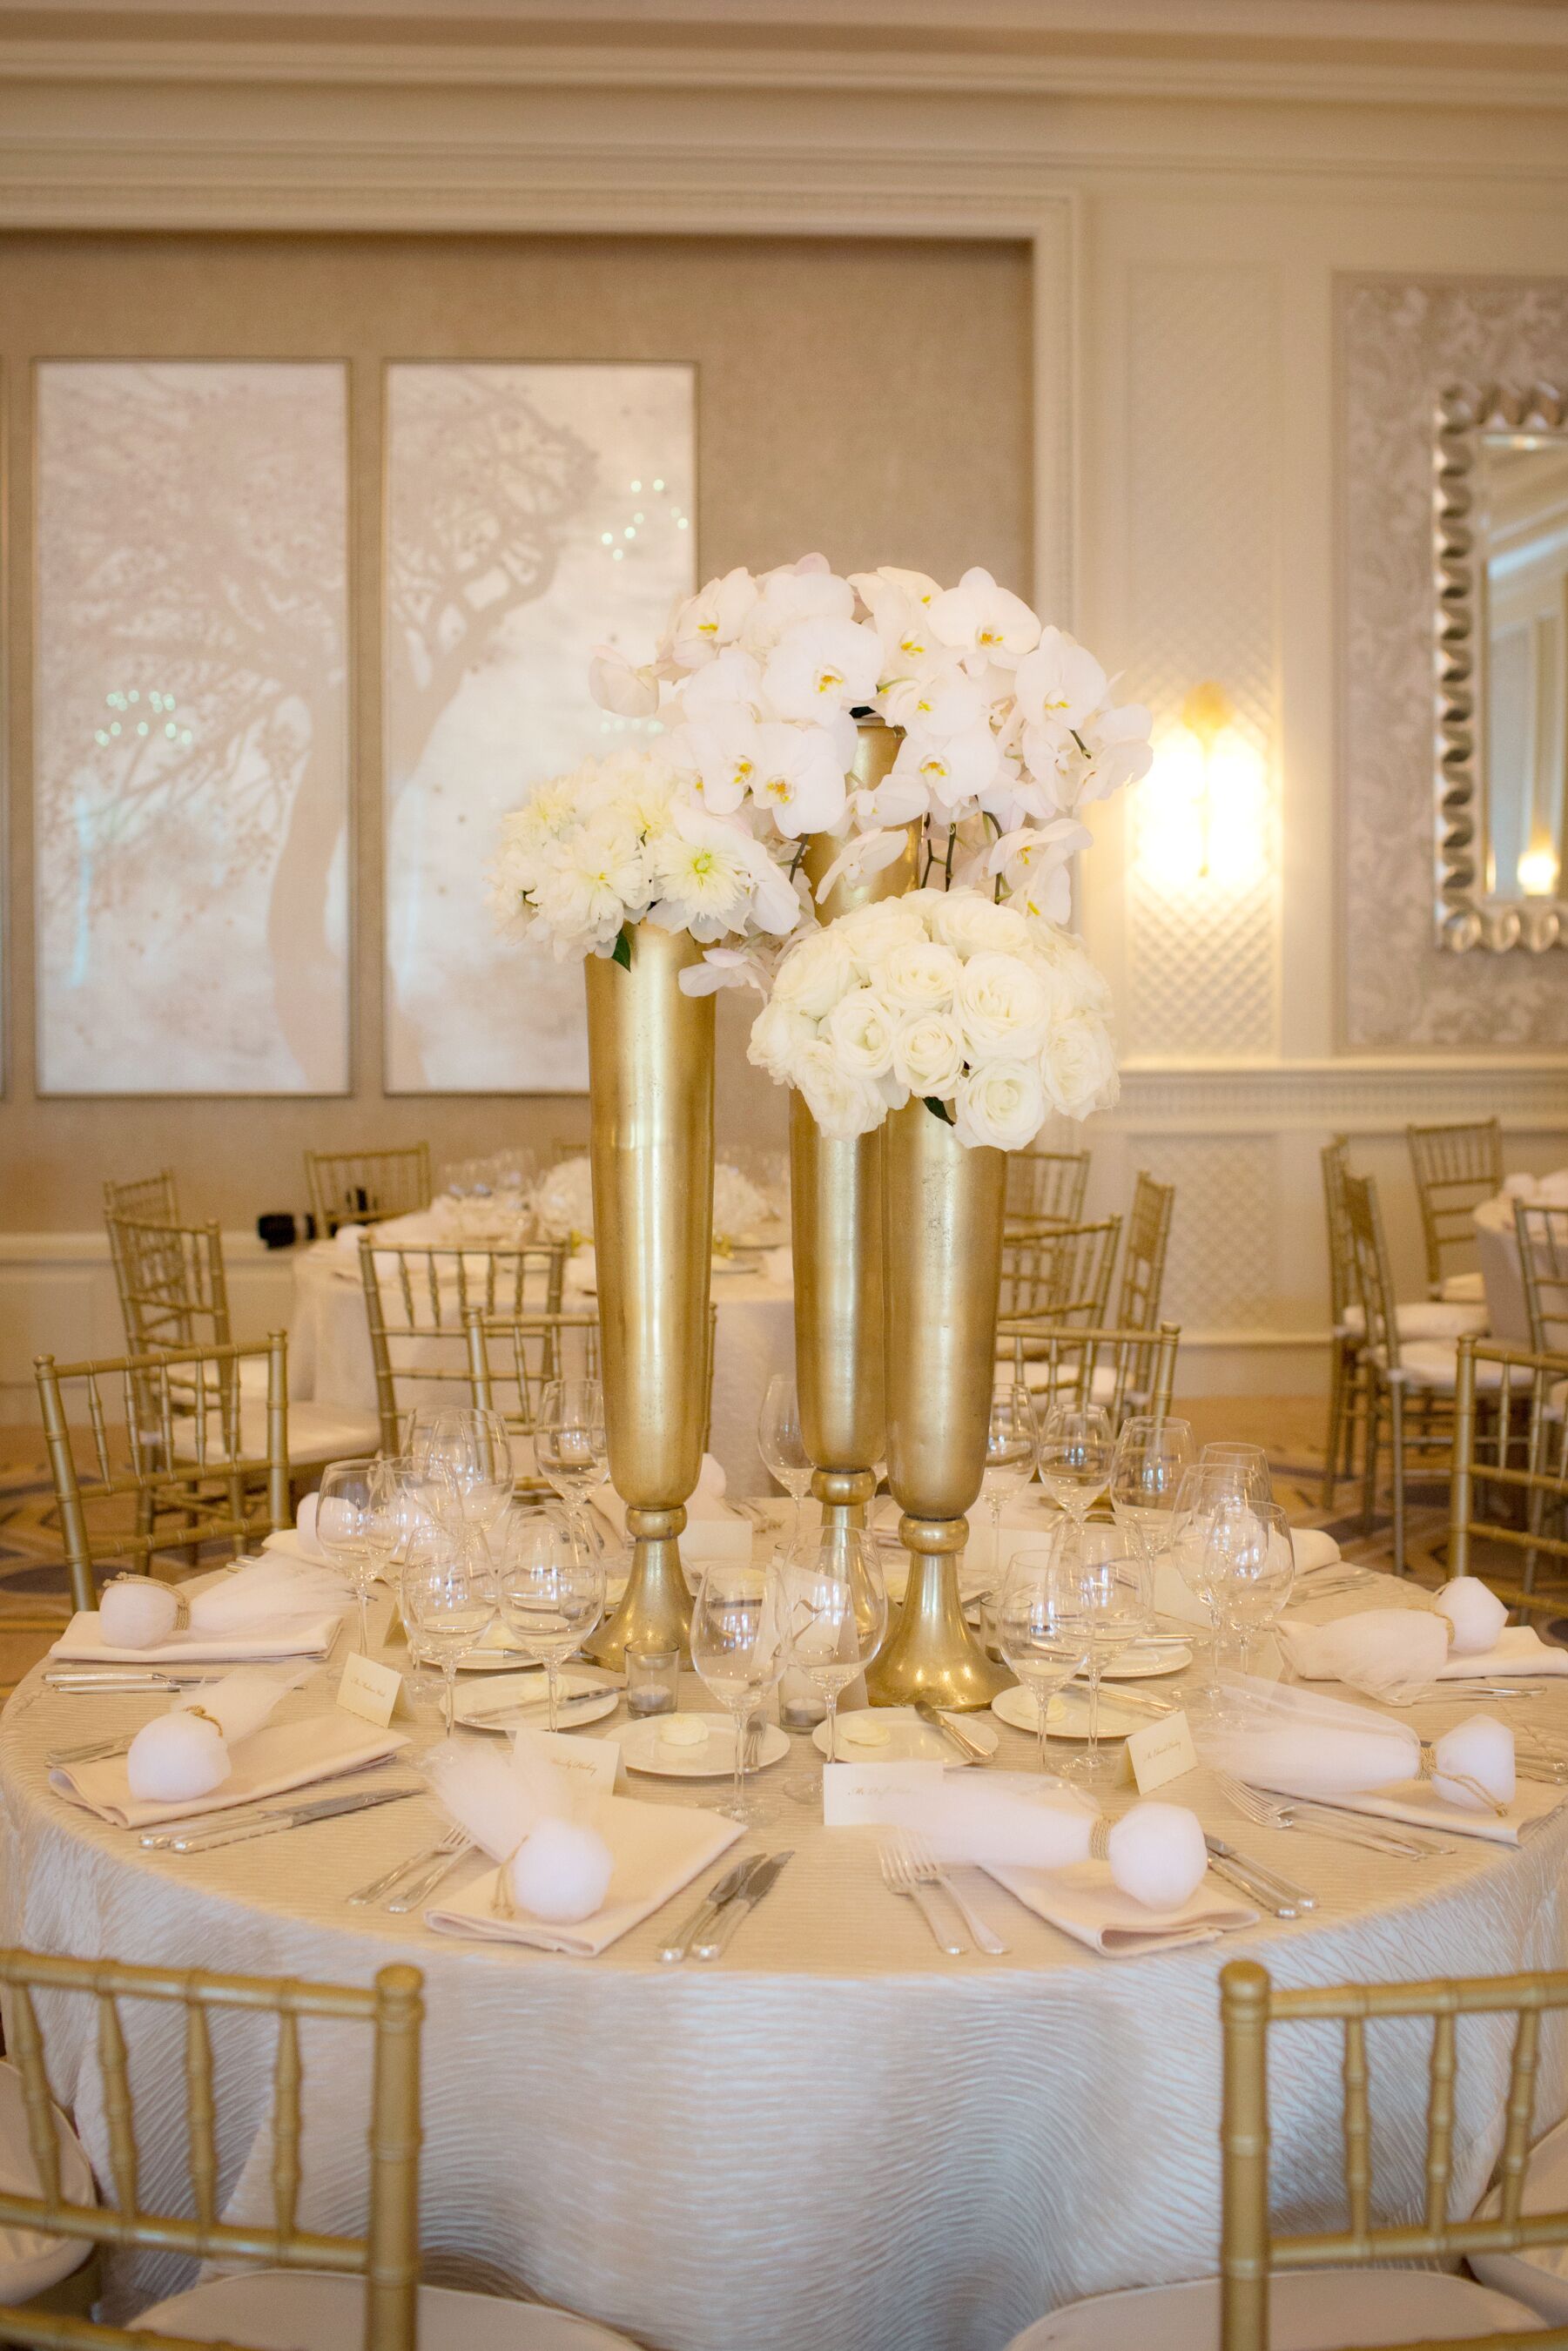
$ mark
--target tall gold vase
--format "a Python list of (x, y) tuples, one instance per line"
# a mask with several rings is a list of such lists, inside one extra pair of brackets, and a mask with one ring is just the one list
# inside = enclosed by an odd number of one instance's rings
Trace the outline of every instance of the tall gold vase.
[[(805, 1448), (815, 1466), (811, 1490), (829, 1526), (833, 1520), (862, 1526), (883, 1444), (882, 1133), (843, 1141), (822, 1136), (800, 1094), (790, 1092), (790, 1184), (797, 1384)], [(863, 904), (903, 894), (915, 884), (918, 828), (910, 827), (901, 858), (861, 883), (840, 880), (819, 905), (814, 890), (843, 843), (830, 833), (810, 836), (803, 862), (820, 923), (826, 924)], [(903, 731), (877, 720), (861, 723), (851, 788), (873, 789), (886, 777), (903, 740)]]
[(873, 1704), (906, 1704), (922, 1696), (953, 1710), (987, 1706), (1009, 1677), (990, 1661), (963, 1620), (956, 1562), (968, 1537), (967, 1513), (981, 1491), (991, 1395), (1008, 1160), (1000, 1150), (961, 1146), (949, 1125), (914, 1098), (883, 1126), (885, 1400), (889, 1484), (903, 1510), (899, 1537), (911, 1554), (909, 1581), (899, 1626), (867, 1677)]
[(704, 952), (688, 935), (643, 923), (632, 932), (630, 967), (593, 956), (586, 964), (595, 1243), (609, 1460), (613, 1487), (624, 1500), (632, 1552), (628, 1585), (620, 1605), (585, 1648), (593, 1662), (619, 1670), (627, 1649), (668, 1648), (689, 1654), (691, 1607), (677, 1546), (701, 1467), (707, 1403), (714, 1133), (715, 998), (683, 995), (678, 975)]

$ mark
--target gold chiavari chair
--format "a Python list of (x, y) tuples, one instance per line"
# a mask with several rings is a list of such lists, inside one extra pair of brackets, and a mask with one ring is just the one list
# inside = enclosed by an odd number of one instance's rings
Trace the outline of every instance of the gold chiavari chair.
[(1036, 1223), (1004, 1238), (998, 1315), (1004, 1319), (1049, 1311), (1061, 1325), (1103, 1326), (1107, 1322), (1109, 1296), (1121, 1231), (1121, 1217), (1112, 1217), (1094, 1223), (1053, 1227)]
[(1006, 1216), (1009, 1223), (1071, 1225), (1082, 1222), (1090, 1169), (1090, 1154), (1028, 1150), (1009, 1155), (1007, 1173)]
[[(377, 1393), (381, 1447), (391, 1455), (400, 1449), (400, 1424), (414, 1401), (430, 1401), (429, 1384), (463, 1389), (450, 1399), (455, 1405), (467, 1403), (471, 1379), (467, 1321), (472, 1311), (485, 1317), (520, 1317), (533, 1311), (559, 1315), (568, 1245), (564, 1242), (506, 1248), (387, 1247), (361, 1236), (359, 1251)], [(412, 1395), (419, 1387), (426, 1388), (423, 1399)]]
[[(73, 1605), (80, 1611), (97, 1607), (96, 1570), (106, 1563), (154, 1574), (164, 1551), (224, 1541), (235, 1557), (289, 1520), (286, 1337), (275, 1332), (262, 1347), (209, 1346), (61, 1365), (49, 1354), (36, 1358), (36, 1375)], [(242, 1411), (241, 1364), (259, 1360), (267, 1369), (262, 1444), (255, 1448), (246, 1442), (250, 1417)], [(73, 1431), (85, 1426), (89, 1442), (87, 1475), (79, 1468)], [(157, 1533), (158, 1518), (172, 1513), (181, 1521), (177, 1536)]]
[[(180, 1217), (176, 1178), (172, 1170), (163, 1169), (152, 1177), (119, 1182), (106, 1181), (103, 1186), (104, 1208), (111, 1257), (123, 1314), (125, 1311), (125, 1293), (120, 1257), (120, 1239), (116, 1220), (121, 1217), (142, 1223), (176, 1224)], [(128, 1329), (128, 1343), (135, 1349)]]
[(538, 1311), (492, 1315), (476, 1304), (465, 1313), (465, 1333), (472, 1402), (477, 1408), (499, 1413), (510, 1432), (518, 1491), (526, 1493), (548, 1491), (547, 1482), (537, 1474), (532, 1450), (544, 1389), (552, 1379), (601, 1376), (600, 1323), (596, 1311)]
[(1348, 1168), (1348, 1138), (1337, 1135), (1321, 1153), (1327, 1229), (1331, 1303), (1331, 1383), (1322, 1505), (1332, 1509), (1339, 1479), (1354, 1476), (1356, 1431), (1365, 1425), (1365, 1395), (1361, 1360), (1364, 1341), (1364, 1317), (1355, 1306), (1356, 1278), (1354, 1250), (1344, 1197), (1344, 1185)]
[(1158, 1321), (1166, 1262), (1176, 1199), (1176, 1186), (1159, 1184), (1145, 1171), (1138, 1171), (1129, 1216), (1115, 1320), (1123, 1329), (1152, 1330)]
[[(1500, 1342), (1466, 1338), (1459, 1341), (1451, 1471), (1448, 1566), (1451, 1575), (1479, 1574), (1511, 1606), (1563, 1610), (1563, 1589), (1538, 1594), (1534, 1590), (1538, 1558), (1543, 1554), (1568, 1574), (1568, 1351), (1561, 1353), (1520, 1349)], [(1472, 1562), (1476, 1541), (1524, 1555), (1521, 1584), (1499, 1581), (1487, 1563)], [(1489, 1409), (1481, 1415), (1478, 1392), (1484, 1384)], [(1509, 1497), (1515, 1498), (1516, 1510), (1503, 1513)]]
[(318, 1237), (329, 1238), (344, 1225), (379, 1221), (429, 1207), (432, 1195), (428, 1144), (421, 1143), (411, 1146), (353, 1153), (308, 1152), (304, 1155), (310, 1206)]
[(1446, 1271), (1446, 1263), (1457, 1252), (1474, 1252), (1473, 1211), (1482, 1201), (1500, 1194), (1505, 1182), (1500, 1123), (1495, 1118), (1482, 1122), (1433, 1126), (1407, 1125), (1406, 1135), (1422, 1222), (1430, 1297), (1453, 1302), (1483, 1303), (1484, 1292), (1479, 1270)]
[(1527, 1204), (1515, 1202), (1515, 1228), (1532, 1348), (1536, 1351), (1568, 1354), (1568, 1207)]
[(1009, 1318), (998, 1322), (998, 1338), (1012, 1350), (1015, 1380), (1043, 1402), (1082, 1409), (1092, 1403), (1105, 1407), (1114, 1431), (1130, 1412), (1168, 1416), (1173, 1398), (1180, 1325), (1163, 1322), (1152, 1331), (1131, 1329), (1063, 1328), (1051, 1314)]
[[(1469, 2260), (1481, 2266), (1526, 2248), (1568, 2242), (1568, 2210), (1524, 2212), (1524, 2194), (1543, 2019), (1568, 2006), (1568, 1972), (1280, 1989), (1256, 1962), (1234, 1960), (1219, 1973), (1223, 2064), (1219, 2277), (1097, 2296), (1063, 2308), (1014, 2339), (1008, 2351), (1123, 2351), (1160, 2342), (1218, 2345), (1218, 2351), (1270, 2351), (1272, 2329), (1301, 2351), (1340, 2351), (1374, 2342), (1401, 2351), (1515, 2351), (1521, 2342), (1568, 2347), (1568, 2326), (1524, 2334), (1537, 2320), (1512, 2277), (1506, 2291), (1450, 2273), (1381, 2265)], [(1301, 2022), (1341, 2025), (1342, 2137), (1345, 2226), (1288, 2234), (1273, 2228), (1270, 2200), (1270, 2040), (1272, 2028)], [(1432, 2019), (1419, 2217), (1375, 2220), (1370, 2023), (1376, 2019)], [(1460, 2016), (1514, 2018), (1496, 2193), (1473, 2215), (1448, 2217), (1457, 2143), (1464, 2146), (1458, 2024)], [(1396, 2070), (1403, 2082), (1408, 2068), (1403, 2039)]]

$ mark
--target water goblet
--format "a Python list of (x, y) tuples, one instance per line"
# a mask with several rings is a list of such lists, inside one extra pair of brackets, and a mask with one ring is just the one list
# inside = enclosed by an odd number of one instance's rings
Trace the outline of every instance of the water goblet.
[(1005, 1498), (1027, 1485), (1034, 1473), (1040, 1439), (1032, 1396), (1025, 1385), (1009, 1381), (998, 1383), (993, 1391), (988, 1421), (982, 1491), (989, 1506), (992, 1539), (989, 1565), (991, 1587), (996, 1587), (999, 1569), (1001, 1508)]
[(1047, 1717), (1051, 1698), (1089, 1666), (1090, 1649), (1087, 1626), (1071, 1562), (1061, 1560), (1060, 1541), (1051, 1546), (1020, 1551), (1009, 1562), (996, 1615), (998, 1644), (1003, 1657), (1035, 1704), (1039, 1770), (1047, 1771)]
[(1241, 1441), (1217, 1441), (1205, 1445), (1198, 1457), (1198, 1466), (1237, 1492), (1263, 1505), (1273, 1501), (1271, 1479), (1266, 1449), (1258, 1444)]
[(399, 1538), (391, 1466), (378, 1457), (329, 1463), (322, 1473), (318, 1497), (317, 1538), (329, 1557), (349, 1575), (358, 1602), (360, 1650), (369, 1655), (368, 1606), (370, 1589), (392, 1555)]
[(547, 1510), (513, 1510), (507, 1521), (497, 1575), (499, 1614), (517, 1647), (546, 1669), (549, 1729), (558, 1729), (559, 1677), (561, 1662), (580, 1648), (603, 1615), (606, 1578), (599, 1557), (576, 1540), (571, 1531)]
[(835, 1526), (827, 1531), (813, 1554), (803, 1560), (792, 1553), (783, 1563), (789, 1660), (802, 1670), (826, 1702), (827, 1761), (836, 1761), (836, 1712), (841, 1692), (875, 1657), (887, 1626), (887, 1599), (875, 1544), (862, 1531)]
[(732, 1799), (723, 1809), (730, 1818), (745, 1823), (751, 1818), (744, 1784), (747, 1722), (782, 1673), (785, 1658), (783, 1595), (778, 1573), (748, 1562), (715, 1562), (705, 1571), (694, 1602), (690, 1638), (692, 1665), (708, 1689), (734, 1719), (735, 1755)]
[(814, 1467), (805, 1448), (796, 1383), (792, 1374), (775, 1374), (769, 1381), (758, 1416), (758, 1447), (763, 1460), (772, 1476), (793, 1497), (794, 1510), (789, 1549), (793, 1552), (800, 1538), (803, 1502), (810, 1489)]
[(1225, 1620), (1238, 1638), (1241, 1674), (1249, 1672), (1251, 1638), (1272, 1625), (1288, 1600), (1294, 1580), (1294, 1556), (1288, 1522), (1281, 1507), (1229, 1496), (1221, 1500), (1209, 1520), (1206, 1544), (1208, 1579), (1218, 1591)]
[(1108, 1416), (1103, 1407), (1060, 1405), (1051, 1409), (1039, 1445), (1040, 1482), (1071, 1520), (1074, 1549), (1082, 1553), (1083, 1524), (1094, 1501), (1106, 1488), (1114, 1455)]
[(444, 1676), (444, 1727), (448, 1736), (453, 1735), (456, 1666), (460, 1657), (482, 1640), (494, 1620), (497, 1604), (495, 1573), (475, 1531), (454, 1534), (443, 1527), (438, 1541), (420, 1540), (402, 1571), (401, 1585), (404, 1614), (427, 1651), (434, 1654)]
[(1102, 1771), (1099, 1744), (1099, 1708), (1102, 1678), (1106, 1666), (1148, 1634), (1153, 1625), (1152, 1572), (1140, 1557), (1117, 1548), (1124, 1541), (1119, 1530), (1106, 1529), (1103, 1551), (1097, 1542), (1064, 1560), (1062, 1571), (1063, 1606), (1082, 1621), (1088, 1649), (1088, 1722), (1084, 1753), (1063, 1766), (1063, 1775), (1096, 1782)]
[(1113, 1517), (1150, 1563), (1169, 1537), (1175, 1508), (1183, 1476), (1193, 1464), (1195, 1454), (1194, 1432), (1189, 1422), (1166, 1416), (1140, 1415), (1128, 1417), (1117, 1437), (1109, 1488)]
[(575, 1532), (590, 1550), (595, 1548), (587, 1516), (590, 1495), (610, 1475), (602, 1385), (596, 1377), (561, 1377), (545, 1384), (534, 1430), (537, 1465), (565, 1505)]

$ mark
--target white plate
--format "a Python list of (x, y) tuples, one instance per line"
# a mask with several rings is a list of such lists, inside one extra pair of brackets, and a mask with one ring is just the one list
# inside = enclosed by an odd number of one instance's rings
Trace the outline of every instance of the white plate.
[[(524, 1723), (530, 1729), (548, 1729), (547, 1682), (542, 1667), (507, 1677), (462, 1692), (455, 1702), (455, 1720), (468, 1728), (495, 1730), (509, 1734)], [(618, 1686), (607, 1686), (596, 1673), (567, 1667), (559, 1676), (559, 1694), (561, 1700), (599, 1690), (603, 1702), (577, 1709), (564, 1728), (575, 1729), (583, 1724), (597, 1721), (614, 1710), (622, 1693)], [(507, 1712), (512, 1706), (539, 1701), (538, 1712), (523, 1717)]]
[(1163, 1677), (1186, 1668), (1192, 1662), (1193, 1653), (1188, 1645), (1144, 1648), (1134, 1644), (1102, 1670), (1104, 1681), (1134, 1680)]
[[(1047, 1723), (1048, 1736), (1079, 1742), (1088, 1739), (1088, 1690), (1076, 1683), (1051, 1698)], [(1121, 1740), (1157, 1719), (1147, 1711), (1119, 1706), (1113, 1692), (1101, 1689), (1098, 1731), (1101, 1740)], [(1033, 1735), (1038, 1724), (1033, 1695), (1017, 1685), (1001, 1692), (991, 1703), (990, 1712), (999, 1720)]]
[(528, 1666), (525, 1653), (511, 1639), (505, 1626), (493, 1624), (482, 1640), (457, 1658), (457, 1671), (492, 1674), (516, 1671)]
[[(725, 1713), (687, 1716), (706, 1725), (709, 1737), (699, 1746), (677, 1747), (663, 1742), (658, 1735), (663, 1725), (674, 1718), (668, 1716), (651, 1718), (628, 1725), (619, 1732), (622, 1761), (628, 1771), (676, 1779), (730, 1777), (734, 1768), (734, 1718)], [(753, 1771), (766, 1769), (789, 1753), (789, 1740), (776, 1725), (766, 1725)]]
[[(916, 1716), (912, 1708), (894, 1707), (841, 1711), (838, 1719), (837, 1753), (839, 1761), (875, 1763), (935, 1761), (956, 1766), (964, 1762), (956, 1747)], [(992, 1754), (998, 1744), (997, 1733), (978, 1714), (966, 1711), (957, 1718), (964, 1731)], [(885, 1729), (889, 1737), (873, 1744), (862, 1742), (853, 1736), (857, 1726), (870, 1723)], [(825, 1721), (812, 1732), (813, 1743), (825, 1759), (827, 1752), (827, 1727)]]

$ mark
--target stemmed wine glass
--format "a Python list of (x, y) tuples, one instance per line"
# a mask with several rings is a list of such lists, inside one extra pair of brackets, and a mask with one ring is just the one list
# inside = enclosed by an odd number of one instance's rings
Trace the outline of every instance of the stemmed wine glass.
[(317, 1538), (331, 1561), (348, 1573), (358, 1601), (360, 1649), (369, 1656), (368, 1604), (370, 1590), (397, 1548), (399, 1533), (392, 1466), (378, 1457), (329, 1463), (322, 1473), (318, 1500)]
[(1039, 1445), (1040, 1483), (1072, 1521), (1073, 1550), (1082, 1554), (1083, 1526), (1093, 1502), (1106, 1488), (1114, 1457), (1108, 1415), (1103, 1407), (1061, 1405), (1051, 1409)]
[(1224, 1552), (1210, 1548), (1210, 1538), (1217, 1517), (1228, 1507), (1272, 1508), (1271, 1504), (1256, 1494), (1256, 1464), (1226, 1460), (1211, 1463), (1202, 1458), (1181, 1477), (1172, 1515), (1172, 1552), (1180, 1579), (1206, 1610), (1209, 1622), (1207, 1669), (1199, 1694), (1199, 1702), (1211, 1710), (1218, 1704), (1218, 1675), (1224, 1631)]
[(721, 1808), (731, 1818), (746, 1823), (751, 1817), (745, 1790), (745, 1758), (748, 1721), (783, 1671), (786, 1650), (783, 1593), (777, 1572), (746, 1562), (715, 1561), (704, 1573), (694, 1601), (690, 1642), (693, 1667), (712, 1694), (734, 1719), (735, 1755), (731, 1803)]
[(1215, 1486), (1227, 1485), (1230, 1489), (1262, 1505), (1271, 1503), (1274, 1499), (1267, 1454), (1263, 1446), (1243, 1441), (1217, 1441), (1205, 1445), (1198, 1458), (1198, 1466), (1211, 1475)]
[(595, 1377), (563, 1377), (550, 1380), (543, 1389), (535, 1427), (535, 1449), (538, 1467), (564, 1503), (573, 1529), (588, 1551), (598, 1551), (588, 1519), (589, 1500), (594, 1488), (606, 1482), (610, 1472), (602, 1384)]
[(788, 1605), (789, 1659), (803, 1671), (826, 1702), (827, 1761), (836, 1761), (836, 1712), (841, 1693), (875, 1657), (887, 1626), (887, 1599), (875, 1544), (862, 1531), (835, 1526), (825, 1532), (814, 1554), (804, 1562), (793, 1553), (782, 1563)]
[(1097, 1542), (1064, 1560), (1062, 1569), (1063, 1607), (1082, 1624), (1088, 1650), (1088, 1724), (1084, 1753), (1063, 1766), (1063, 1775), (1095, 1781), (1100, 1776), (1099, 1706), (1102, 1678), (1106, 1666), (1148, 1634), (1153, 1625), (1152, 1571), (1141, 1558), (1118, 1549), (1119, 1531), (1106, 1528), (1104, 1549)]
[(512, 1499), (515, 1485), (509, 1430), (500, 1414), (469, 1407), (421, 1408), (411, 1420), (406, 1455), (415, 1472), (433, 1480), (429, 1506), (438, 1516), (444, 1510), (485, 1538), (495, 1529)]
[(601, 1561), (549, 1511), (513, 1510), (507, 1522), (497, 1579), (500, 1614), (517, 1647), (546, 1668), (549, 1730), (558, 1729), (559, 1667), (565, 1658), (580, 1648), (600, 1621), (605, 1604), (605, 1575)]
[(1060, 1541), (1049, 1548), (1031, 1548), (1015, 1554), (1009, 1567), (997, 1613), (998, 1639), (1005, 1660), (1035, 1704), (1039, 1770), (1047, 1771), (1047, 1715), (1051, 1698), (1090, 1664), (1088, 1625), (1071, 1563), (1060, 1559)]
[(998, 1384), (993, 1390), (988, 1421), (982, 1490), (989, 1505), (992, 1538), (989, 1568), (992, 1587), (998, 1582), (1001, 1510), (1004, 1499), (1027, 1485), (1034, 1473), (1040, 1440), (1032, 1397), (1025, 1384), (1010, 1382)]
[(1288, 1521), (1281, 1506), (1228, 1496), (1219, 1502), (1208, 1522), (1206, 1571), (1208, 1582), (1219, 1592), (1219, 1606), (1239, 1643), (1241, 1674), (1249, 1673), (1252, 1635), (1270, 1627), (1288, 1601), (1294, 1578), (1294, 1557)]
[(803, 1502), (810, 1489), (814, 1467), (805, 1448), (795, 1377), (784, 1373), (770, 1377), (758, 1416), (758, 1446), (762, 1459), (773, 1477), (793, 1497), (794, 1512), (789, 1548), (792, 1552), (800, 1538)]
[(1194, 1431), (1187, 1421), (1165, 1416), (1141, 1415), (1128, 1417), (1117, 1437), (1110, 1482), (1110, 1495), (1114, 1519), (1150, 1563), (1169, 1537), (1180, 1482), (1195, 1458)]
[(458, 1658), (482, 1640), (495, 1618), (497, 1603), (495, 1573), (476, 1530), (465, 1527), (456, 1531), (442, 1526), (436, 1540), (416, 1540), (402, 1573), (402, 1604), (407, 1619), (441, 1667), (444, 1687), (444, 1726), (448, 1737), (454, 1732), (455, 1677)]

